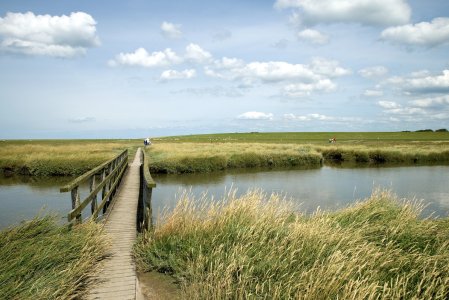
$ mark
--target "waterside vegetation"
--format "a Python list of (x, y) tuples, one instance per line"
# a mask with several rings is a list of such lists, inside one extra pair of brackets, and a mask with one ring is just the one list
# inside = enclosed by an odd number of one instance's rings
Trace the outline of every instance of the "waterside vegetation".
[(131, 157), (135, 154), (137, 147), (141, 146), (141, 140), (36, 140), (30, 141), (24, 140), (16, 141), (13, 140), (9, 141), (0, 141), (0, 171), (6, 174), (15, 174), (39, 176), (71, 176), (80, 175), (103, 162), (108, 160), (127, 148)]
[(369, 198), (343, 210), (331, 213), (317, 213), (307, 216), (296, 213), (292, 204), (275, 195), (268, 196), (259, 191), (250, 191), (239, 199), (232, 192), (221, 201), (194, 200), (188, 193), (182, 195), (175, 209), (163, 216), (153, 232), (141, 235), (135, 249), (138, 266), (143, 271), (155, 270), (172, 275), (178, 280), (182, 288), (183, 298), (194, 299), (447, 299), (449, 295), (449, 219), (431, 220), (418, 218), (422, 208), (418, 202), (399, 200), (389, 192), (377, 191)]
[(78, 299), (85, 294), (85, 286), (90, 277), (96, 270), (99, 261), (105, 254), (108, 242), (102, 234), (99, 225), (89, 222), (75, 227), (59, 226), (53, 216), (36, 217), (36, 218), (0, 232), (0, 299)]
[(150, 157), (150, 170), (154, 173), (182, 173), (215, 171), (231, 168), (266, 167), (318, 167), (323, 163), (346, 163), (364, 165), (377, 165), (386, 163), (407, 165), (414, 164), (449, 164), (449, 132), (421, 132), (375, 133), (369, 133), (261, 133), (198, 135), (154, 139), (154, 144), (147, 149)]

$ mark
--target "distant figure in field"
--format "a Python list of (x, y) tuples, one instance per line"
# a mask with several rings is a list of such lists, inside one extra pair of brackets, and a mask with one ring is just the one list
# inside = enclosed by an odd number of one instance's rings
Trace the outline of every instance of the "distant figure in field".
[(336, 143), (336, 138), (334, 137), (330, 139), (329, 138), (329, 143)]
[(146, 138), (144, 141), (144, 145), (147, 146), (151, 145), (151, 142), (149, 138)]

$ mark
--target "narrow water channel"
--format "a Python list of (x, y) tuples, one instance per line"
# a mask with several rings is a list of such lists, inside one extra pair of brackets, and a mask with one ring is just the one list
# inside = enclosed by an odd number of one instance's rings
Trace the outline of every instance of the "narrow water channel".
[(389, 189), (402, 198), (422, 200), (427, 206), (423, 213), (423, 217), (431, 215), (438, 217), (448, 216), (449, 208), (449, 166), (392, 167), (372, 168), (340, 168), (325, 166), (319, 169), (299, 170), (255, 170), (251, 171), (247, 170), (205, 174), (179, 175), (158, 175), (154, 177), (158, 185), (153, 192), (153, 211), (156, 216), (165, 207), (173, 207), (176, 203), (177, 197), (183, 189), (188, 189), (198, 199), (205, 191), (216, 199), (221, 199), (227, 189), (233, 188), (237, 190), (237, 194), (245, 193), (249, 189), (261, 189), (267, 193), (278, 193), (299, 204), (301, 210), (307, 213), (315, 212), (318, 207), (323, 210), (334, 210), (345, 207), (354, 202), (370, 196), (373, 190), (377, 188)]
[[(437, 217), (449, 216), (449, 166), (392, 167), (372, 168), (339, 168), (326, 166), (318, 169), (298, 170), (240, 170), (203, 174), (175, 175), (154, 175), (157, 186), (153, 191), (153, 212), (156, 217), (166, 206), (169, 210), (175, 206), (179, 194), (184, 190), (190, 190), (193, 195), (199, 199), (204, 192), (215, 199), (221, 199), (226, 191), (232, 188), (237, 189), (237, 194), (243, 194), (249, 189), (261, 189), (267, 193), (279, 193), (301, 205), (300, 209), (308, 213), (315, 211), (319, 207), (323, 210), (333, 210), (342, 208), (358, 200), (368, 197), (376, 187), (390, 189), (401, 198), (422, 199), (427, 206), (422, 216), (428, 216), (432, 214)], [(70, 193), (59, 193), (59, 187), (69, 182), (73, 178), (0, 177), (0, 229), (18, 223), (22, 220), (32, 218), (42, 211), (42, 213), (52, 212), (57, 214), (62, 224), (66, 219), (66, 215), (71, 208)], [(81, 195), (87, 195), (87, 185), (81, 188)]]

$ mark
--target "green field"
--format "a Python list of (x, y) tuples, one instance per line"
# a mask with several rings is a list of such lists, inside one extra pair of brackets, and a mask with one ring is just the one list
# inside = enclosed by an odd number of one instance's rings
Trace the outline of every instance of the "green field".
[(433, 142), (431, 141), (449, 142), (449, 132), (274, 132), (272, 133), (231, 133), (215, 134), (193, 135), (177, 136), (158, 138), (154, 139), (155, 141), (174, 142), (209, 142), (218, 143), (222, 142), (275, 143), (317, 144), (327, 144), (330, 139), (335, 137), (338, 144), (362, 144), (366, 145), (389, 144), (394, 144), (412, 142)]

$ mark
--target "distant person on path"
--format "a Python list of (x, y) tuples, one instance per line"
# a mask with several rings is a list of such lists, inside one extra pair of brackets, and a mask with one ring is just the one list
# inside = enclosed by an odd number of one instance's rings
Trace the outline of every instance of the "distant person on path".
[(151, 145), (151, 142), (149, 138), (146, 138), (144, 141), (144, 145), (147, 146)]

